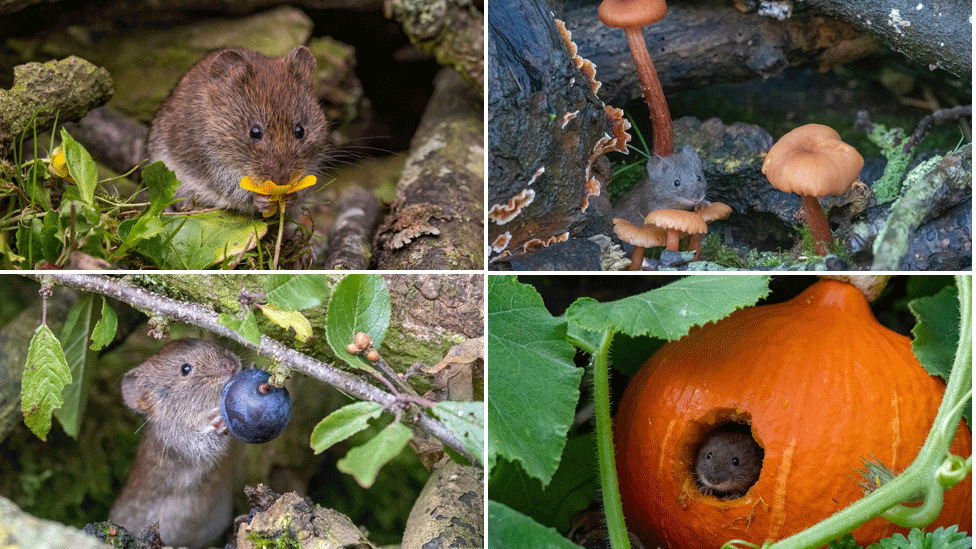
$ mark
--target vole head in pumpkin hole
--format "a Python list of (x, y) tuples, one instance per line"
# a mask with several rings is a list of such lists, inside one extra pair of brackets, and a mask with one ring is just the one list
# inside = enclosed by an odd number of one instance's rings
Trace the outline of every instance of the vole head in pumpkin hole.
[(714, 496), (722, 500), (736, 499), (745, 495), (748, 490), (758, 479), (761, 473), (764, 451), (754, 439), (748, 425), (733, 422), (729, 422), (705, 434), (698, 446), (696, 452), (693, 475), (696, 485), (701, 493)]

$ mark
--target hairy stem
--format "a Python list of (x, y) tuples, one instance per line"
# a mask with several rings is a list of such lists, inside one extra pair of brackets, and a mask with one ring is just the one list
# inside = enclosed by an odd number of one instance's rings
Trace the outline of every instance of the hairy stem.
[(662, 156), (671, 156), (674, 152), (672, 122), (666, 99), (659, 78), (646, 46), (642, 32), (642, 27), (626, 27), (625, 31), (632, 57), (640, 79), (642, 91), (651, 113), (653, 144), (653, 153)]
[(602, 343), (593, 357), (594, 397), (599, 469), (601, 473), (601, 485), (610, 545), (614, 549), (630, 549), (630, 545), (624, 519), (615, 466), (615, 455), (612, 434), (612, 419), (610, 415), (609, 374), (609, 354), (614, 332), (605, 333)]

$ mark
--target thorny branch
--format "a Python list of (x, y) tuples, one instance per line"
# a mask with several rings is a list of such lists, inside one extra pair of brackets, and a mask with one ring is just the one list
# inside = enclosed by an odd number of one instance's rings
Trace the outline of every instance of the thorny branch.
[[(378, 388), (349, 373), (289, 348), (262, 334), (260, 346), (256, 346), (237, 332), (221, 324), (218, 313), (199, 304), (175, 300), (126, 283), (123, 279), (102, 275), (53, 273), (32, 276), (43, 283), (47, 280), (52, 280), (61, 285), (108, 296), (128, 304), (152, 316), (164, 316), (180, 322), (202, 328), (237, 342), (245, 347), (287, 367), (325, 382), (354, 397), (379, 403), (392, 410), (398, 404), (397, 397)], [(445, 445), (475, 464), (482, 466), (480, 460), (470, 454), (458, 438), (440, 422), (425, 413), (419, 412), (404, 417), (408, 422), (438, 438)]]

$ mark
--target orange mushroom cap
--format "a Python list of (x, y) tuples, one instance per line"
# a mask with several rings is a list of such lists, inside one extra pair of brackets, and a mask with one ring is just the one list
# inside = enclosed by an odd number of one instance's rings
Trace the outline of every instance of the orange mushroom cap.
[(666, 0), (603, 0), (598, 9), (599, 18), (605, 25), (617, 28), (642, 27), (657, 22), (665, 16), (667, 8)]
[(695, 211), (697, 213), (703, 218), (706, 223), (717, 220), (728, 218), (732, 211), (732, 208), (726, 204), (719, 202), (711, 202), (706, 206), (696, 206)]
[(662, 209), (650, 212), (645, 218), (645, 223), (664, 229), (675, 230), (687, 234), (702, 234), (707, 233), (707, 226), (702, 216), (694, 212), (682, 210), (668, 209)]
[(650, 247), (665, 246), (667, 242), (667, 235), (665, 230), (651, 225), (646, 225), (639, 227), (622, 218), (614, 218), (613, 221), (615, 231), (618, 237), (623, 241), (633, 245), (646, 248)]
[(761, 169), (772, 185), (781, 191), (817, 197), (844, 193), (857, 179), (864, 163), (863, 157), (851, 146), (843, 142), (835, 130), (827, 126), (816, 124), (808, 124), (790, 131), (769, 149)]

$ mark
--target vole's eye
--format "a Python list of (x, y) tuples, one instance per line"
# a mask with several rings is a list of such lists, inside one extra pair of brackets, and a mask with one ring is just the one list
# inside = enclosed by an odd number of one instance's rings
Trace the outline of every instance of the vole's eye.
[(681, 181), (676, 179), (673, 184), (675, 188), (680, 187)]
[(736, 457), (732, 459), (732, 463), (734, 466), (738, 466), (739, 465), (739, 461), (737, 457)]
[(297, 139), (301, 139), (305, 136), (305, 131), (302, 125), (298, 124), (296, 124), (294, 128), (294, 134)]
[(706, 459), (710, 460), (712, 457), (712, 453), (710, 452), (709, 451), (706, 455)]
[(701, 181), (702, 180), (702, 176), (701, 175), (697, 175), (699, 176), (696, 176), (698, 181)]
[(254, 140), (261, 140), (263, 136), (263, 128), (259, 125), (255, 125), (250, 128), (249, 133), (250, 138)]
[(185, 377), (191, 373), (193, 369), (192, 365), (188, 363), (184, 363), (181, 367), (180, 371), (181, 375)]

